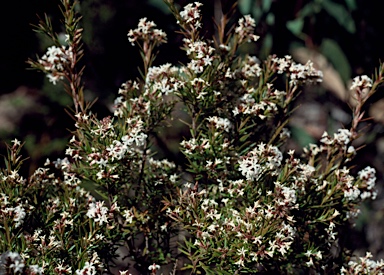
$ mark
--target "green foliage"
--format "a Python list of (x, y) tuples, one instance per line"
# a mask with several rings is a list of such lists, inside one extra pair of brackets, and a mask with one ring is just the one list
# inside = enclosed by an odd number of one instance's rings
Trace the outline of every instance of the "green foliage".
[(320, 46), (321, 51), (328, 60), (332, 63), (335, 68), (339, 73), (342, 79), (345, 83), (349, 80), (352, 74), (350, 65), (348, 60), (344, 53), (340, 47), (334, 40), (324, 38)]

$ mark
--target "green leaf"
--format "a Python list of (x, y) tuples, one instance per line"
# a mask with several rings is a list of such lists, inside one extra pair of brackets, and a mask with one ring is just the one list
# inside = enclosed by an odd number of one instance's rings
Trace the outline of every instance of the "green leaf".
[(262, 15), (263, 17), (263, 12), (261, 7), (259, 7), (261, 6), (256, 4), (254, 5), (253, 6), (252, 11), (252, 15), (255, 20), (256, 24), (258, 24), (261, 19)]
[(348, 5), (349, 10), (350, 10), (352, 11), (357, 9), (356, 1), (354, 0), (345, 0), (347, 7)]
[(318, 5), (313, 2), (311, 2), (307, 4), (300, 10), (299, 15), (299, 17), (303, 18), (305, 17), (312, 16), (314, 14), (318, 13), (319, 11)]
[(348, 32), (353, 33), (355, 33), (356, 29), (355, 24), (352, 17), (348, 10), (347, 10), (341, 5), (336, 3), (329, 0), (324, 0), (320, 2), (324, 10), (330, 15), (335, 18), (338, 23), (345, 28)]
[(170, 14), (171, 12), (167, 5), (168, 4), (165, 4), (163, 0), (149, 0), (148, 3), (153, 6), (160, 10), (162, 13), (166, 14)]
[(240, 11), (243, 15), (248, 14), (251, 12), (252, 4), (253, 1), (251, 0), (239, 0), (238, 2), (238, 6)]
[(260, 56), (263, 58), (265, 58), (269, 56), (270, 55), (273, 43), (273, 38), (271, 34), (272, 33), (268, 33), (264, 38), (260, 52)]
[(264, 13), (265, 11), (265, 13), (270, 11), (271, 3), (272, 5), (272, 0), (263, 0), (262, 3), (262, 9)]
[(335, 68), (339, 73), (344, 82), (348, 81), (351, 77), (351, 70), (349, 62), (347, 58), (344, 53), (340, 47), (334, 40), (330, 39), (323, 39), (320, 49), (321, 53), (332, 63)]
[(291, 129), (292, 137), (299, 143), (300, 147), (305, 147), (309, 145), (311, 143), (316, 143), (315, 139), (304, 130), (304, 129), (297, 127), (292, 126)]
[(269, 13), (266, 18), (266, 21), (269, 26), (273, 26), (275, 22), (275, 17), (273, 13)]
[(294, 35), (299, 36), (301, 35), (304, 23), (304, 22), (303, 18), (297, 18), (294, 20), (288, 21), (286, 24), (286, 26)]

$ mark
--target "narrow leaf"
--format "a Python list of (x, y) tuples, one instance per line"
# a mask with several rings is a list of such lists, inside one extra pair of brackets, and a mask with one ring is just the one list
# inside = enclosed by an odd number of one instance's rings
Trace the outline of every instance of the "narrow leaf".
[(334, 2), (327, 0), (325, 0), (321, 2), (323, 9), (330, 15), (335, 18), (337, 22), (349, 32), (351, 33), (355, 33), (356, 29), (355, 24), (350, 13), (341, 5)]

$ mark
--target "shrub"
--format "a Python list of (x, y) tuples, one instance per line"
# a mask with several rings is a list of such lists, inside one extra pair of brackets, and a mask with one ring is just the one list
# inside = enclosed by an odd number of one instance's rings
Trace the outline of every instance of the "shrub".
[[(18, 172), (23, 162), (19, 153), (22, 145), (17, 139), (9, 146), (5, 166), (0, 175), (1, 205), (1, 272), (7, 274), (113, 274), (119, 258), (123, 258), (124, 267), (119, 267), (120, 275), (135, 271), (141, 274), (155, 274), (169, 265), (173, 266), (173, 274), (183, 271), (193, 274), (279, 273), (284, 274), (378, 274), (384, 271), (384, 263), (371, 261), (369, 252), (365, 258), (356, 258), (344, 247), (342, 232), (359, 212), (358, 207), (363, 200), (375, 198), (375, 169), (368, 167), (353, 175), (350, 171), (349, 162), (357, 154), (352, 142), (361, 135), (358, 126), (363, 117), (362, 106), (382, 82), (384, 70), (382, 66), (372, 80), (366, 76), (356, 77), (351, 88), (356, 98), (351, 128), (340, 129), (334, 134), (325, 133), (318, 144), (310, 144), (301, 157), (292, 150), (284, 150), (290, 131), (286, 128), (293, 103), (303, 85), (321, 82), (322, 75), (309, 60), (305, 65), (295, 63), (289, 55), (282, 58), (271, 56), (262, 63), (257, 57), (237, 54), (240, 46), (259, 39), (254, 33), (255, 21), (249, 16), (242, 17), (235, 26), (225, 26), (229, 18), (223, 17), (216, 40), (205, 39), (201, 34), (200, 3), (187, 4), (180, 12), (171, 0), (166, 1), (181, 29), (183, 48), (190, 61), (186, 64), (153, 66), (155, 48), (166, 41), (166, 34), (145, 18), (141, 19), (137, 28), (128, 33), (128, 41), (139, 47), (143, 62), (142, 79), (124, 82), (115, 101), (113, 115), (99, 119), (92, 111), (92, 103), (85, 102), (81, 77), (84, 69), (78, 66), (83, 53), (81, 39), (82, 31), (73, 1), (61, 0), (66, 35), (65, 44), (56, 35), (48, 18), (40, 21), (37, 29), (52, 38), (53, 45), (41, 59), (29, 61), (33, 68), (43, 71), (53, 84), (62, 83), (75, 104), (69, 112), (76, 123), (65, 153), (68, 157), (53, 162), (47, 160), (45, 168), (39, 168), (26, 180)], [(172, 120), (179, 116), (180, 112), (188, 113), (189, 120), (184, 122), (191, 132), (179, 142), (184, 161), (175, 163), (156, 155), (156, 144), (159, 140), (159, 131), (172, 131)], [(120, 252), (125, 246), (127, 253)]]

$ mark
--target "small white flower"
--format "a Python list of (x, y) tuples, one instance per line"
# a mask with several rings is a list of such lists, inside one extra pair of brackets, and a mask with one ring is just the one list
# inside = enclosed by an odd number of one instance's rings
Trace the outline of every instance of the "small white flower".
[(119, 271), (119, 275), (132, 275), (132, 274), (127, 272), (129, 271), (127, 270), (123, 271)]
[(24, 208), (19, 205), (15, 207), (14, 210), (15, 215), (14, 220), (16, 222), (15, 227), (19, 227), (23, 222), (24, 219), (26, 215)]
[(314, 266), (313, 260), (311, 257), (310, 260), (307, 262), (306, 263), (307, 266), (310, 267)]
[(236, 262), (234, 264), (236, 265), (245, 267), (244, 266), (244, 260), (245, 259), (241, 258)]
[(148, 270), (156, 270), (160, 269), (160, 266), (154, 263), (148, 267)]
[(361, 75), (363, 76), (358, 76), (353, 79), (352, 84), (350, 88), (350, 90), (353, 90), (358, 89), (362, 90), (366, 88), (371, 88), (372, 86), (372, 79), (371, 79), (366, 75)]
[(95, 266), (91, 263), (87, 262), (85, 262), (84, 267), (80, 270), (76, 270), (76, 275), (97, 275)]
[(247, 252), (246, 248), (245, 250), (243, 246), (242, 248), (237, 250), (237, 255), (240, 255), (241, 257), (245, 257), (245, 253)]
[(39, 275), (43, 274), (44, 270), (43, 268), (38, 266), (39, 265), (30, 265), (29, 268), (31, 273), (38, 275), (36, 274), (41, 274)]
[(12, 142), (14, 146), (20, 146), (21, 145), (20, 141), (15, 138), (15, 139), (10, 142)]
[(312, 250), (306, 250), (308, 251), (303, 254), (309, 258), (313, 253)]
[(104, 201), (101, 202), (91, 203), (90, 202), (88, 210), (86, 215), (90, 218), (91, 218), (96, 222), (97, 222), (101, 225), (108, 222), (107, 216), (108, 210), (108, 208), (104, 206)]

